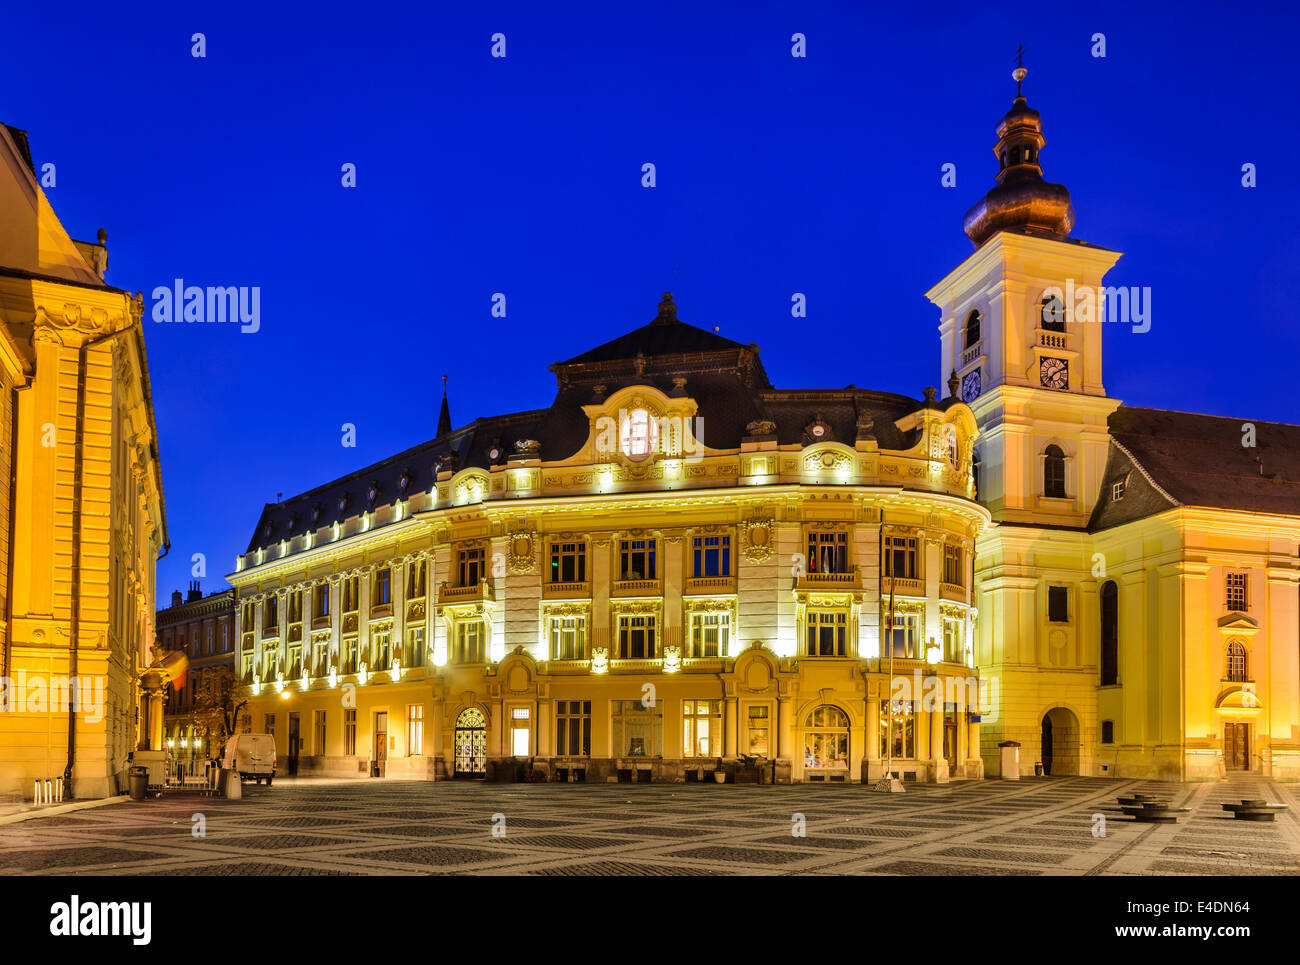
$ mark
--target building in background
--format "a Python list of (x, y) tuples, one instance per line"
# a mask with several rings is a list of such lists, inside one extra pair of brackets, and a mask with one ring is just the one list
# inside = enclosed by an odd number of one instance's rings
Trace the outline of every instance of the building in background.
[(141, 319), (142, 299), (104, 283), (108, 254), (102, 229), (96, 243), (73, 241), (64, 230), (39, 184), (25, 132), (0, 124), (0, 461), (5, 473), (0, 489), (0, 673), (5, 685), (0, 707), (0, 795), (31, 798), (35, 781), (65, 779), (66, 793), (80, 798), (110, 795), (123, 788), (128, 756), (138, 745), (138, 679), (153, 639), (155, 560), (167, 543), (162, 487)]
[(163, 653), (181, 651), (187, 657), (187, 670), (180, 687), (174, 679), (168, 689), (164, 710), (163, 745), (177, 760), (204, 760), (219, 756), (227, 737), (238, 731), (237, 716), (234, 633), (235, 595), (230, 588), (203, 596), (198, 581), (192, 581), (184, 597), (179, 590), (173, 592), (170, 606), (157, 611), (155, 623), (157, 647)]

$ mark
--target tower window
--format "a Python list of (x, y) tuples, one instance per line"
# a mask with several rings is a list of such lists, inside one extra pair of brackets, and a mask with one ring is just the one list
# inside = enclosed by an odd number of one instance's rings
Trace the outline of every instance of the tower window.
[(1045, 295), (1041, 303), (1040, 314), (1041, 328), (1045, 331), (1064, 333), (1066, 331), (1065, 324), (1065, 303), (1058, 295)]
[(1227, 680), (1234, 682), (1245, 682), (1249, 680), (1246, 647), (1239, 641), (1232, 641), (1227, 648), (1227, 658), (1226, 662)]
[(969, 313), (966, 321), (965, 330), (965, 347), (969, 349), (981, 340), (981, 317), (978, 311), (974, 310)]
[(1061, 448), (1055, 445), (1049, 445), (1046, 449), (1044, 455), (1044, 495), (1053, 498), (1066, 498), (1065, 469), (1065, 456)]

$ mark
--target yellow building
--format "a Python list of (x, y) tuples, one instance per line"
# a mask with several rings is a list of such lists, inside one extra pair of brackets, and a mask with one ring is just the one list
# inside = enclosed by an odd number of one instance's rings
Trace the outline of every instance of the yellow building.
[(38, 183), (25, 132), (0, 124), (0, 458), (5, 470), (0, 509), (0, 796), (32, 798), (35, 781), (65, 779), (66, 793), (81, 797), (107, 796), (121, 788), (129, 754), (137, 745), (136, 681), (153, 637), (155, 559), (167, 540), (139, 298), (104, 283), (108, 254), (102, 229), (97, 244), (71, 240)]
[(283, 773), (432, 778), (484, 775), (599, 781), (733, 780), (856, 782), (881, 779), (888, 763), (902, 780), (940, 781), (983, 774), (971, 648), (972, 548), (989, 514), (971, 498), (972, 413), (964, 403), (853, 389), (777, 390), (768, 381), (756, 349), (679, 321), (669, 294), (651, 323), (553, 367), (559, 388), (550, 408), (479, 420), (324, 486), (266, 508), (231, 580), (238, 593), (239, 669), (251, 697), (244, 725), (275, 735)]
[(1019, 741), (1021, 773), (1041, 765), (1051, 773), (1196, 780), (1244, 769), (1287, 781), (1300, 778), (1300, 592), (1300, 427), (1123, 406), (1106, 394), (1102, 381), (1102, 320), (1109, 316), (1143, 331), (1133, 310), (1142, 292), (1104, 287), (1103, 279), (1120, 254), (1070, 237), (1074, 214), (1066, 188), (1044, 182), (1038, 154), (1045, 142), (1039, 115), (1019, 95), (997, 129), (998, 184), (966, 215), (965, 228), (977, 249), (927, 293), (941, 311), (942, 371), (956, 376), (981, 428), (976, 454), (979, 497), (996, 521), (977, 540), (977, 661), (998, 697), (997, 721), (985, 727), (985, 758), (993, 765), (998, 741)]

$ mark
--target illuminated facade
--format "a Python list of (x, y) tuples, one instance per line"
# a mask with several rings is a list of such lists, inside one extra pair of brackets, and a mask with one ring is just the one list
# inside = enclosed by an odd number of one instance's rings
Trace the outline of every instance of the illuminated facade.
[(170, 606), (156, 612), (156, 647), (163, 653), (180, 652), (185, 655), (186, 670), (182, 687), (174, 679), (168, 687), (163, 712), (163, 747), (177, 760), (205, 760), (221, 754), (225, 736), (238, 730), (233, 719), (234, 702), (225, 700), (224, 692), (235, 685), (234, 591), (228, 589), (203, 596), (198, 580), (194, 580), (183, 598), (180, 591), (173, 592)]
[(106, 796), (123, 788), (128, 755), (137, 747), (137, 678), (153, 636), (155, 560), (167, 540), (139, 296), (105, 285), (106, 237), (101, 230), (98, 243), (73, 241), (63, 229), (39, 184), (24, 132), (0, 124), (0, 336), (0, 451), (6, 473), (0, 489), (0, 594), (4, 594), (0, 631), (0, 795), (32, 798), (34, 782), (65, 778), (76, 798)]
[(1300, 776), (1300, 427), (1122, 406), (1102, 386), (1102, 323), (1106, 306), (1131, 310), (1134, 292), (1104, 288), (1103, 278), (1120, 254), (1070, 237), (1074, 214), (1066, 188), (1043, 181), (1038, 152), (1044, 144), (1039, 116), (1020, 95), (997, 129), (998, 184), (966, 216), (965, 227), (977, 249), (927, 294), (941, 310), (942, 373), (954, 375), (980, 426), (977, 469), (979, 496), (996, 522), (977, 539), (977, 662), (998, 696), (996, 720), (985, 723), (985, 759), (995, 765), (995, 744), (1003, 739), (1021, 742), (1020, 771), (1028, 774), (1041, 762), (1050, 773), (1197, 780), (1243, 769), (1286, 781)]
[[(902, 779), (937, 781), (982, 775), (970, 648), (972, 554), (989, 514), (971, 498), (972, 413), (964, 403), (851, 389), (790, 391), (771, 388), (756, 350), (681, 322), (667, 294), (653, 322), (553, 368), (559, 385), (552, 407), (473, 423), (318, 489), (266, 508), (235, 574), (239, 672), (250, 688), (249, 727), (275, 734), (283, 772), (440, 778), (506, 771), (506, 761), (525, 761), (535, 779), (617, 781), (731, 780), (878, 781), (889, 759)], [(916, 686), (887, 706), (890, 646), (896, 676)], [(881, 638), (892, 600), (893, 632)]]

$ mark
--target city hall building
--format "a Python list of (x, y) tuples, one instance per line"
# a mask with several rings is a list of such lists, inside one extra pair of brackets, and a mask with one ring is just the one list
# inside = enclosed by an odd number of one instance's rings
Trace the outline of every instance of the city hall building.
[(1125, 407), (1102, 387), (1102, 326), (1063, 292), (1108, 295), (1102, 281), (1120, 253), (1071, 237), (1074, 215), (1067, 189), (1042, 179), (1040, 118), (1019, 94), (998, 127), (996, 184), (964, 219), (975, 250), (927, 293), (940, 312), (939, 374), (946, 389), (920, 398), (862, 389), (775, 389), (756, 348), (682, 322), (668, 294), (649, 323), (553, 366), (559, 388), (549, 407), (452, 426), (446, 410), (434, 440), (265, 509), (234, 575), (239, 672), (249, 694), (244, 727), (275, 734), (284, 773), (443, 778), (484, 775), (594, 781), (741, 780), (871, 782), (889, 773), (921, 782), (998, 776), (1001, 743), (1018, 742), (1020, 772), (1204, 780), (1234, 768), (1291, 780), (1300, 770), (1300, 427), (1257, 423), (1243, 446), (1243, 420)]

